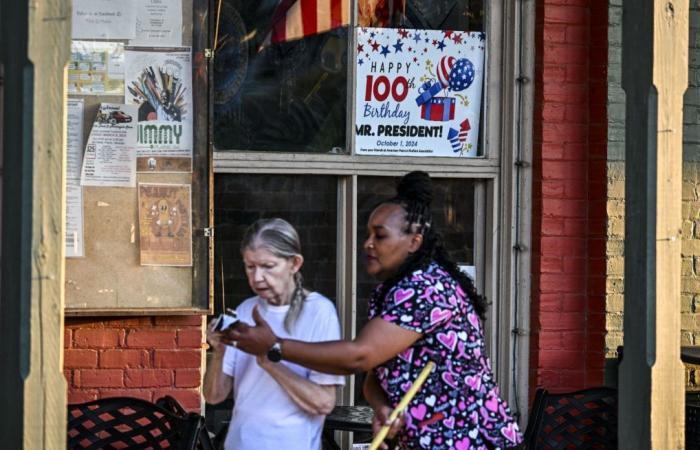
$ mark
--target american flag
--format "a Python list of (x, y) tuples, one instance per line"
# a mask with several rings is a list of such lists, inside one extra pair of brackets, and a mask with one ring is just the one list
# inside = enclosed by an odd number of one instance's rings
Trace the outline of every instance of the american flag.
[(268, 44), (288, 41), (328, 31), (349, 24), (349, 0), (281, 0), (272, 15), (271, 28), (262, 45), (263, 48)]

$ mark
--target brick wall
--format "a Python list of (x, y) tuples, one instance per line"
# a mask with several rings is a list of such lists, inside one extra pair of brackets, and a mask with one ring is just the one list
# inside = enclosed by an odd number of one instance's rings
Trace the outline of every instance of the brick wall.
[[(611, 384), (616, 382), (615, 360), (617, 356), (616, 348), (623, 343), (624, 279), (624, 237), (625, 217), (624, 210), (625, 188), (625, 95), (621, 85), (621, 48), (622, 0), (611, 0), (609, 8), (609, 21), (608, 132), (608, 176), (606, 269), (607, 273), (606, 294), (606, 327), (605, 352), (610, 361), (608, 375)], [(682, 280), (680, 297), (682, 318), (680, 341), (682, 345), (700, 345), (700, 27), (700, 0), (690, 0), (689, 85), (684, 100), (684, 148), (682, 210)], [(686, 372), (687, 387), (694, 390), (700, 389), (700, 368), (688, 366)]]
[(544, 0), (537, 3), (536, 32), (536, 85), (533, 163), (532, 285), (530, 371), (530, 387), (543, 386), (553, 390), (571, 390), (601, 383), (603, 378), (604, 305), (606, 140), (607, 132), (606, 108), (607, 2), (600, 0)]
[(116, 318), (65, 318), (65, 374), (68, 385), (68, 403), (78, 403), (113, 396), (131, 396), (153, 401), (165, 395), (173, 395), (187, 410), (200, 411), (201, 405), (202, 351), (203, 331), (201, 315), (156, 317)]

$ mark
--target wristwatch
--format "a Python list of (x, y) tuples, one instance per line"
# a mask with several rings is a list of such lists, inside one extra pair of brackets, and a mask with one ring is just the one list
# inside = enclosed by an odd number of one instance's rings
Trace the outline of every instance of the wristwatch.
[(281, 361), (282, 357), (282, 352), (281, 343), (280, 341), (276, 341), (268, 351), (267, 354), (267, 358), (272, 362), (277, 362)]

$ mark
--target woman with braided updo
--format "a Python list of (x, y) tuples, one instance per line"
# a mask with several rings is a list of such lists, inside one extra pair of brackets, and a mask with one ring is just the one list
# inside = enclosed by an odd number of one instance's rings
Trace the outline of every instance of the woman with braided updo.
[[(345, 383), (343, 377), (317, 372), (289, 362), (272, 361), (265, 356), (252, 356), (237, 350), (234, 342), (223, 339), (225, 333), (216, 331), (210, 325), (206, 337), (214, 352), (204, 377), (203, 394), (208, 403), (219, 403), (226, 399), (233, 388), (234, 407), (225, 443), (225, 450), (320, 450), (322, 425), (325, 417), (335, 405), (336, 387)], [(340, 336), (340, 328), (334, 304), (321, 294), (303, 289), (300, 270), (303, 262), (298, 234), (289, 223), (281, 219), (260, 219), (248, 228), (241, 243), (241, 250), (249, 285), (256, 295), (244, 301), (237, 309), (238, 319), (244, 323), (252, 323), (252, 312), (255, 308), (258, 317), (263, 317), (277, 336), (311, 342), (337, 340)]]
[(323, 343), (307, 343), (277, 337), (256, 311), (252, 312), (257, 327), (237, 327), (226, 338), (238, 340), (239, 348), (254, 354), (263, 354), (271, 347), (281, 348), (282, 358), (322, 372), (344, 374), (368, 371), (363, 392), (375, 412), (373, 427), (375, 432), (386, 422), (392, 408), (397, 405), (429, 360), (437, 365), (407, 408), (401, 420), (392, 424), (390, 435), (397, 434), (399, 449), (466, 450), (504, 449), (517, 446), (523, 439), (505, 401), (501, 399), (485, 350), (483, 327), (486, 304), (471, 282), (450, 259), (433, 224), (431, 216), (432, 184), (429, 176), (423, 172), (410, 172), (399, 181), (396, 196), (379, 204), (370, 215), (364, 248), (367, 258), (367, 272), (380, 281), (369, 299), (369, 321), (354, 340)]

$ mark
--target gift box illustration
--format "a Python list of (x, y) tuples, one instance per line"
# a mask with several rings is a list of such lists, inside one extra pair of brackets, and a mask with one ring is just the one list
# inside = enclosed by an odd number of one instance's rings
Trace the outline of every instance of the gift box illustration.
[(454, 119), (455, 113), (455, 99), (451, 97), (433, 97), (427, 102), (421, 105), (421, 118), (430, 121), (448, 121)]

